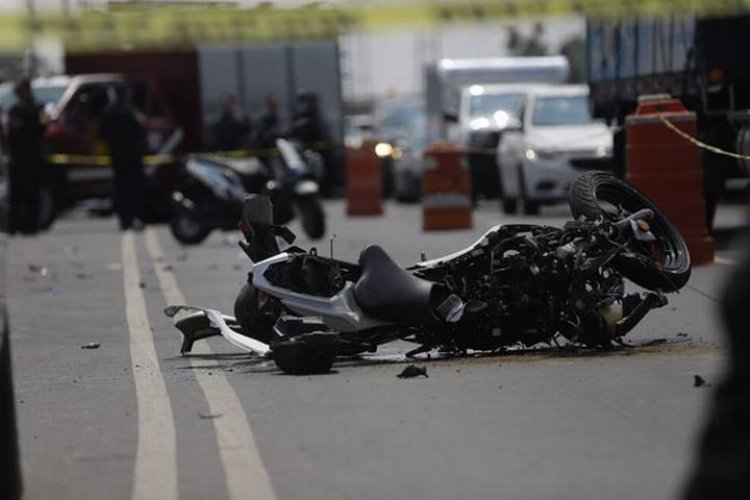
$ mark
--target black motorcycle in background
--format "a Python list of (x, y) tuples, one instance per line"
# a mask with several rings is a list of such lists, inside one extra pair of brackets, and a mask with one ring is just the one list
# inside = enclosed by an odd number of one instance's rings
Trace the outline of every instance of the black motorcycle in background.
[(325, 233), (325, 217), (319, 192), (323, 165), (319, 155), (312, 151), (302, 150), (299, 144), (279, 137), (275, 142), (276, 146), (275, 153), (262, 160), (256, 157), (235, 159), (211, 155), (198, 155), (187, 159), (179, 186), (172, 195), (174, 205), (169, 227), (174, 237), (183, 244), (200, 244), (214, 229), (229, 230), (236, 229), (242, 212), (243, 199), (248, 193), (265, 194), (272, 199), (274, 206), (274, 223), (286, 224), (298, 214), (304, 232), (312, 239), (320, 239)]

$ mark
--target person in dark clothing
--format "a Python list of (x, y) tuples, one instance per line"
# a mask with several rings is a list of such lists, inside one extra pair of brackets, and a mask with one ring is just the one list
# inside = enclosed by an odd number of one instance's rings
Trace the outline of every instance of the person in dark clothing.
[(239, 113), (233, 96), (227, 96), (222, 100), (221, 109), (221, 118), (211, 127), (212, 141), (212, 149), (219, 151), (230, 151), (242, 149), (244, 147), (252, 128), (248, 120)]
[(318, 96), (311, 92), (300, 92), (297, 98), (297, 107), (290, 133), (292, 137), (303, 143), (304, 147), (313, 149), (319, 152), (323, 159), (325, 169), (321, 185), (323, 195), (330, 196), (336, 183), (335, 174), (335, 154), (330, 133), (320, 110)]
[(146, 181), (143, 163), (143, 157), (146, 151), (146, 131), (133, 104), (133, 94), (130, 88), (118, 89), (117, 100), (105, 110), (100, 123), (100, 135), (109, 147), (112, 165), (114, 170), (114, 208), (117, 213), (121, 229), (138, 228), (141, 224), (138, 218), (145, 194)]
[(743, 259), (734, 271), (724, 289), (720, 303), (720, 310), (728, 340), (729, 348), (728, 371), (716, 390), (691, 473), (683, 493), (683, 500), (732, 499), (750, 499), (750, 399), (750, 337), (748, 333), (750, 322), (750, 253), (750, 234), (745, 233), (745, 251)]
[(8, 113), (7, 145), (9, 158), (10, 202), (9, 218), (10, 222), (9, 232), (12, 234), (19, 231), (25, 234), (33, 234), (38, 230), (40, 195), (40, 181), (43, 163), (43, 154), (42, 141), (45, 130), (45, 126), (41, 119), (42, 113), (41, 109), (34, 100), (29, 80), (21, 80), (14, 89), (19, 101), (11, 107)]
[(267, 149), (275, 147), (275, 140), (282, 135), (279, 115), (278, 110), (279, 105), (276, 97), (272, 94), (268, 94), (265, 100), (266, 108), (264, 112), (258, 120), (257, 133), (256, 135), (258, 144), (261, 148)]

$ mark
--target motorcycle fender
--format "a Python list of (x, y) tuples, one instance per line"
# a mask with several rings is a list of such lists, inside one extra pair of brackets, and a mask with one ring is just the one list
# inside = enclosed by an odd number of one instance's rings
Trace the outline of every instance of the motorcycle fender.
[(294, 191), (296, 195), (303, 196), (317, 194), (319, 190), (319, 186), (317, 182), (310, 180), (304, 180), (297, 183), (294, 187)]
[[(209, 321), (212, 328), (217, 330), (217, 333), (221, 335), (231, 344), (243, 350), (265, 356), (269, 354), (270, 350), (269, 345), (256, 339), (242, 335), (231, 328), (230, 325), (238, 325), (237, 321), (234, 317), (223, 314), (217, 310), (186, 305), (171, 305), (163, 310), (167, 316), (173, 318), (176, 324), (185, 319), (185, 316), (177, 317), (178, 313), (183, 312), (190, 314), (203, 314)], [(188, 336), (190, 332), (183, 332)]]

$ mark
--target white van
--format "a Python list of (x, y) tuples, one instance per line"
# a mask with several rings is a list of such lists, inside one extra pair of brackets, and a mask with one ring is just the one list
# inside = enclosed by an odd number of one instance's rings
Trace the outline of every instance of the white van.
[(497, 148), (497, 164), (499, 172), (503, 210), (507, 213), (514, 213), (520, 200), (524, 214), (537, 214), (541, 204), (567, 200), (570, 183), (582, 171), (594, 169), (610, 170), (612, 162), (612, 133), (605, 123), (592, 117), (588, 98), (589, 92), (587, 85), (537, 86), (530, 91), (519, 121), (507, 125)]

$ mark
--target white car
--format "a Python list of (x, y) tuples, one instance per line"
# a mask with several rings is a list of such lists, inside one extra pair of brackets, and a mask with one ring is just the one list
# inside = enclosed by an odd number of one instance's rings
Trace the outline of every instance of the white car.
[(592, 118), (588, 100), (588, 87), (584, 85), (557, 85), (559, 86), (535, 87), (529, 93), (520, 120), (507, 126), (498, 144), (497, 155), (503, 209), (505, 213), (515, 213), (520, 201), (524, 214), (537, 214), (541, 204), (567, 200), (570, 183), (582, 171), (594, 169), (610, 169), (612, 160), (612, 133), (605, 123)]

